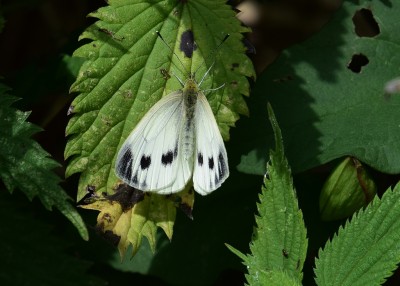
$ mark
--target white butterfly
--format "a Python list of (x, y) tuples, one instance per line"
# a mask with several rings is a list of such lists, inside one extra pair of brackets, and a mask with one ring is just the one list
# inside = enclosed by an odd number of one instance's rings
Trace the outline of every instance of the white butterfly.
[(183, 89), (171, 93), (164, 97), (155, 104), (140, 121), (121, 147), (116, 160), (116, 174), (122, 181), (139, 190), (154, 192), (160, 194), (169, 194), (182, 191), (192, 177), (195, 191), (202, 195), (206, 195), (220, 187), (229, 175), (227, 153), (217, 124), (210, 106), (205, 96), (199, 87), (204, 78), (197, 85), (193, 73), (183, 85)]

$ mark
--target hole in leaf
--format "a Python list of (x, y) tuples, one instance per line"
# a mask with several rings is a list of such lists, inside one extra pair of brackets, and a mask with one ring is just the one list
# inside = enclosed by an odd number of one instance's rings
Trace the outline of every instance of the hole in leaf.
[(380, 29), (378, 24), (375, 19), (371, 10), (363, 8), (363, 9), (358, 10), (354, 15), (352, 19), (355, 29), (356, 34), (360, 37), (374, 37), (376, 36), (380, 33)]
[(347, 67), (352, 71), (356, 73), (360, 73), (363, 66), (366, 66), (369, 62), (368, 58), (364, 55), (360, 53), (361, 54), (357, 54), (353, 55), (351, 60)]

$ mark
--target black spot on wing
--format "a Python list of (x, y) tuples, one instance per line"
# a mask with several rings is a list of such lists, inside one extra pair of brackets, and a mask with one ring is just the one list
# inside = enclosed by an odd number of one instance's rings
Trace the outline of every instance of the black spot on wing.
[(172, 163), (177, 156), (178, 154), (178, 140), (176, 143), (173, 151), (171, 150), (170, 149), (167, 153), (163, 154), (162, 155), (161, 161), (164, 166), (169, 165), (167, 164), (172, 164)]
[(161, 161), (164, 166), (166, 166), (172, 164), (172, 163), (174, 159), (174, 155), (172, 151), (171, 150), (167, 152), (168, 153), (162, 154), (162, 156)]
[(197, 48), (197, 46), (194, 40), (194, 36), (192, 31), (190, 30), (186, 30), (188, 31), (183, 32), (181, 36), (180, 49), (183, 53), (184, 51), (185, 56), (189, 58), (192, 58), (193, 53)]
[(213, 170), (214, 166), (214, 158), (212, 157), (211, 156), (208, 160), (208, 165), (211, 170)]
[(151, 158), (152, 157), (148, 156), (143, 155), (140, 161), (140, 165), (142, 170), (148, 169), (151, 164)]
[(133, 182), (136, 186), (138, 183), (138, 172), (136, 172), (132, 179), (132, 184)]
[(225, 163), (224, 157), (223, 156), (221, 151), (218, 156), (218, 168), (219, 176), (219, 180), (226, 175), (227, 171), (227, 167)]
[(178, 154), (178, 140), (175, 145), (174, 152), (173, 156), (174, 154), (174, 158), (176, 158)]
[(215, 175), (215, 185), (218, 185), (222, 179), (226, 175), (227, 171), (227, 167), (225, 163), (224, 157), (223, 156), (221, 151), (218, 156), (218, 174)]
[(217, 185), (218, 185), (220, 181), (220, 179), (216, 173), (215, 178), (214, 182), (216, 186)]
[(198, 163), (201, 167), (203, 164), (203, 157), (202, 153), (198, 153), (198, 159), (197, 157)]
[(131, 149), (126, 149), (126, 150), (121, 159), (120, 164), (121, 165), (117, 167), (122, 171), (122, 174), (125, 178), (130, 179), (132, 175), (132, 168), (133, 156), (130, 150)]

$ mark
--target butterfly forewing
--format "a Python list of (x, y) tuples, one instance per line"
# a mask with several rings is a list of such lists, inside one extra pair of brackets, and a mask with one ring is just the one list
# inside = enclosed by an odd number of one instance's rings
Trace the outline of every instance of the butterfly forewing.
[(181, 191), (192, 176), (192, 167), (183, 158), (180, 146), (180, 141), (183, 123), (184, 109), (182, 91), (177, 91), (168, 95), (155, 104), (142, 119), (128, 137), (119, 151), (116, 162), (116, 173), (124, 182), (131, 186), (143, 191), (153, 191), (159, 193), (166, 194)]
[(211, 192), (220, 187), (229, 175), (229, 171), (227, 153), (217, 124), (209, 103), (203, 93), (199, 90), (197, 100), (195, 116), (195, 131), (196, 137), (195, 160), (193, 177), (194, 187), (197, 192), (203, 195), (206, 195)]

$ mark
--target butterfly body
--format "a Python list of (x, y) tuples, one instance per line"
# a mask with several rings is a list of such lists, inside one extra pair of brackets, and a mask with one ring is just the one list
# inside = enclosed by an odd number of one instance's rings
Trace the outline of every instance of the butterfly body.
[(117, 156), (116, 165), (116, 174), (127, 184), (140, 190), (154, 192), (160, 194), (169, 194), (182, 191), (192, 177), (194, 188), (199, 194), (206, 195), (219, 187), (229, 175), (227, 156), (226, 150), (213, 113), (205, 96), (198, 87), (193, 74), (184, 84), (183, 89), (171, 93), (164, 97), (153, 106), (142, 119), (124, 142)]
[(199, 91), (197, 85), (191, 77), (186, 83), (182, 91), (183, 95), (183, 103), (184, 105), (183, 110), (185, 113), (184, 118), (186, 118), (184, 129), (183, 140), (182, 144), (184, 155), (185, 153), (185, 158), (189, 159), (193, 154), (194, 141), (195, 137), (194, 130), (195, 130), (194, 121), (195, 111), (197, 100), (197, 95)]

